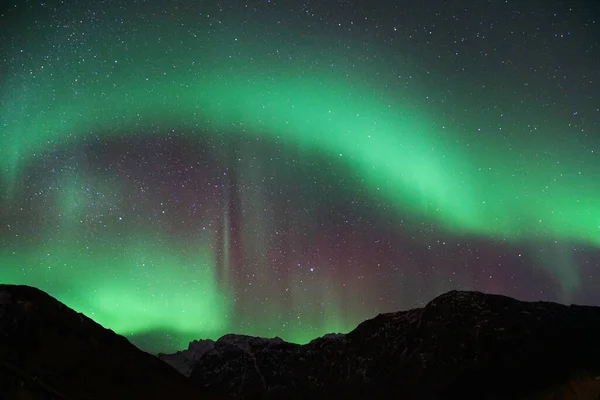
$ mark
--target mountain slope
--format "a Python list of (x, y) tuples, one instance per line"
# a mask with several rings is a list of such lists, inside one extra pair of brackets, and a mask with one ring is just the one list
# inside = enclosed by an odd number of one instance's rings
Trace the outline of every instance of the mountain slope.
[(199, 358), (189, 377), (200, 386), (208, 387), (241, 399), (268, 398), (327, 398), (478, 399), (600, 399), (600, 307), (568, 306), (543, 302), (529, 303), (498, 295), (453, 291), (438, 297), (423, 308), (381, 315), (364, 322), (349, 334), (317, 339), (304, 346), (287, 343), (280, 340), (255, 338), (238, 335), (227, 335), (219, 340)]
[(0, 399), (133, 399), (137, 398), (168, 399), (186, 398), (201, 399), (213, 398), (204, 391), (192, 386), (187, 379), (155, 357), (138, 349), (121, 336), (100, 326), (87, 317), (72, 310), (40, 290), (28, 286), (0, 285)]

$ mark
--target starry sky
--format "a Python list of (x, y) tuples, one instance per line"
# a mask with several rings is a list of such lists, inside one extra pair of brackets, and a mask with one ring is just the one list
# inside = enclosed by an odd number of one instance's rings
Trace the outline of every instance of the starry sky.
[(39, 1), (3, 2), (0, 17), (0, 282), (34, 285), (149, 351), (176, 351), (192, 340), (236, 333), (274, 337), (301, 343), (329, 332), (348, 332), (363, 320), (381, 313), (418, 307), (451, 288), (500, 293), (523, 299), (600, 305), (600, 4), (594, 1), (514, 0), (297, 1), (293, 0), (222, 1)]

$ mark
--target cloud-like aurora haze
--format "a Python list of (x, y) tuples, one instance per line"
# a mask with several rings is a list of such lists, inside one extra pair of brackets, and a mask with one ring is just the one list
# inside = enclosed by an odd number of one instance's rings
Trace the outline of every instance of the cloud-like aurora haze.
[[(483, 103), (467, 123), (439, 112), (423, 93), (437, 93), (427, 76), (443, 74), (406, 63), (393, 71), (416, 77), (410, 89), (394, 82), (388, 67), (402, 59), (379, 54), (378, 62), (361, 58), (351, 38), (339, 40), (322, 31), (316, 40), (269, 34), (269, 26), (239, 27), (232, 22), (218, 22), (229, 27), (204, 38), (188, 25), (163, 21), (151, 30), (138, 14), (111, 28), (68, 22), (63, 32), (50, 27), (11, 47), (12, 62), (3, 76), (0, 109), (3, 222), (0, 281), (37, 285), (110, 329), (134, 337), (163, 331), (173, 337), (160, 348), (177, 348), (193, 338), (215, 337), (233, 330), (303, 342), (330, 331), (347, 331), (377, 311), (427, 300), (421, 295), (398, 294), (388, 308), (380, 293), (397, 292), (372, 271), (377, 256), (356, 248), (359, 241), (380, 242), (349, 227), (343, 240), (318, 218), (329, 195), (339, 204), (366, 203), (367, 214), (381, 223), (400, 224), (406, 219), (421, 221), (444, 238), (476, 238), (556, 255), (539, 263), (545, 273), (562, 287), (560, 297), (575, 292), (582, 279), (576, 260), (570, 255), (569, 245), (596, 248), (600, 243), (600, 165), (587, 140), (568, 140), (560, 136), (564, 125), (556, 115), (522, 115), (508, 89), (497, 89), (496, 96), (506, 98), (500, 118)], [(456, 287), (481, 288), (467, 272), (450, 283), (439, 277), (423, 292), (430, 293)], [(206, 157), (215, 160), (180, 184), (181, 172), (168, 173), (169, 165), (191, 164)], [(307, 188), (314, 175), (327, 188), (340, 175), (353, 185), (335, 184), (335, 192)], [(428, 240), (415, 238), (419, 223), (405, 232), (415, 246)], [(144, 161), (143, 167), (123, 166), (122, 157)], [(402, 272), (403, 285), (415, 285), (411, 272)], [(165, 138), (179, 143), (165, 152), (160, 143)], [(265, 149), (274, 149), (286, 167), (281, 167)], [(67, 40), (72, 31), (82, 38), (77, 45)], [(101, 147), (116, 145), (127, 149), (102, 152)], [(505, 136), (526, 138), (506, 145)], [(151, 148), (162, 154), (148, 162)], [(352, 266), (343, 266), (344, 256), (352, 257)], [(406, 248), (387, 237), (388, 246)], [(392, 251), (394, 255), (392, 265), (404, 262)], [(479, 124), (485, 128), (475, 133), (470, 127)], [(504, 121), (503, 127), (494, 129), (496, 119)], [(412, 270), (417, 262), (405, 261)], [(482, 287), (502, 292), (501, 287)]]

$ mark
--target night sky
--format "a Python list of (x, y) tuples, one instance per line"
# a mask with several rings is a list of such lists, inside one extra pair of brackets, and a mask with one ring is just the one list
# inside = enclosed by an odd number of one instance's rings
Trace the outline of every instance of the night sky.
[(516, 0), (290, 1), (17, 1), (1, 6), (0, 24), (0, 282), (35, 285), (149, 351), (173, 351), (185, 347), (190, 340), (237, 333), (274, 337), (301, 343), (329, 332), (346, 332), (376, 314), (420, 306), (445, 291), (456, 289), (501, 293), (521, 299), (600, 305), (600, 3), (595, 1)]

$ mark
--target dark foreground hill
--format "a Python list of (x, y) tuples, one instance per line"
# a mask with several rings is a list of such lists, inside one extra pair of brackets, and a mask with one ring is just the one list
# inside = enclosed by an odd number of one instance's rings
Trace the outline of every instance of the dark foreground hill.
[(0, 399), (57, 399), (61, 400), (130, 399), (205, 399), (214, 398), (201, 389), (193, 386), (189, 380), (155, 357), (138, 349), (123, 337), (103, 328), (87, 317), (72, 310), (40, 290), (26, 286), (0, 285)]
[(215, 390), (240, 399), (441, 399), (600, 399), (600, 307), (568, 306), (544, 302), (529, 303), (502, 296), (471, 292), (452, 291), (433, 300), (423, 308), (380, 315), (363, 323), (346, 335), (328, 335), (302, 346), (285, 342), (278, 338), (268, 339), (237, 335), (227, 335), (214, 342), (204, 341), (190, 343), (190, 349), (173, 355), (160, 357), (188, 375), (197, 385)]

